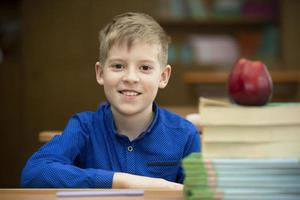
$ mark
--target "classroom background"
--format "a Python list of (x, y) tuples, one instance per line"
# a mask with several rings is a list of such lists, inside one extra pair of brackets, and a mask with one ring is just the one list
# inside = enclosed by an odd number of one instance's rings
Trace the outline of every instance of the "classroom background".
[(299, 40), (300, 30), (300, 1), (291, 0), (147, 0), (5, 0), (0, 0), (0, 46), (1, 130), (0, 151), (1, 155), (0, 176), (0, 188), (18, 187), (21, 170), (29, 156), (43, 144), (38, 139), (38, 134), (45, 130), (62, 130), (71, 116), (77, 112), (96, 109), (99, 104), (105, 100), (102, 88), (95, 81), (94, 65), (98, 58), (98, 33), (101, 27), (115, 15), (128, 11), (144, 12), (154, 16), (172, 38), (169, 55), (169, 61), (173, 68), (171, 79), (166, 89), (160, 91), (157, 100), (160, 105), (185, 112), (197, 111), (199, 96), (219, 98), (227, 98), (226, 81), (227, 75), (237, 58), (242, 57), (262, 60), (274, 76), (274, 92), (272, 101), (300, 101), (300, 64), (299, 60), (300, 44)]

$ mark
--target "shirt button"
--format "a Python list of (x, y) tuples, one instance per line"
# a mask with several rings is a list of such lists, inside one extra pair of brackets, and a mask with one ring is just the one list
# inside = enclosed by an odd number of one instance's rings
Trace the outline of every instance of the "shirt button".
[(133, 150), (133, 147), (132, 146), (128, 146), (127, 150), (130, 152), (134, 151)]

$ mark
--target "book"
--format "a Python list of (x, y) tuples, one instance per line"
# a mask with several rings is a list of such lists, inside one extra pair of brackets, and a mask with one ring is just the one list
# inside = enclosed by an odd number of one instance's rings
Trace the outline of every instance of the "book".
[(202, 19), (209, 16), (210, 12), (210, 11), (208, 7), (207, 2), (206, 2), (202, 0), (188, 0), (186, 1), (189, 12), (189, 13), (193, 19)]
[[(228, 126), (224, 125), (218, 126), (203, 126), (201, 130), (207, 134), (203, 135), (203, 139), (207, 142), (233, 142), (231, 143), (238, 142), (244, 143), (259, 142), (278, 142), (283, 141), (287, 142), (292, 141), (300, 141), (300, 124), (293, 124), (291, 125), (280, 125), (252, 126), (248, 125), (242, 126)], [(260, 137), (255, 137), (258, 133)]]
[(288, 142), (253, 142), (249, 143), (235, 142), (228, 142), (224, 143), (222, 142), (207, 142), (205, 140), (202, 146), (202, 151), (205, 157), (212, 158), (281, 158), (300, 157), (300, 140), (296, 141)]
[(223, 125), (253, 125), (257, 126), (264, 125), (283, 125), (300, 124), (300, 103), (296, 102), (280, 103), (269, 103), (264, 106), (243, 106), (226, 102), (219, 101), (202, 97), (200, 97), (199, 107), (199, 111), (201, 118), (201, 123), (203, 126), (210, 125), (214, 125), (218, 126)]
[(210, 159), (204, 158), (202, 153), (193, 153), (183, 159), (182, 163), (185, 175), (183, 193), (186, 199), (190, 200), (195, 199), (217, 199), (221, 200), (230, 199), (237, 199), (242, 200), (251, 199), (284, 199), (295, 200), (300, 198), (300, 164), (299, 159), (243, 159)]
[[(217, 34), (211, 35), (205, 34), (199, 35), (201, 34), (193, 34), (188, 39), (188, 43), (191, 47), (193, 52), (194, 57), (193, 59), (196, 64), (205, 65), (213, 65), (227, 68), (228, 66), (232, 66), (239, 56), (239, 48), (237, 42), (235, 38), (231, 36), (223, 34)], [(226, 49), (226, 51), (223, 50)]]
[(199, 102), (200, 124), (202, 135), (202, 148), (203, 156), (207, 158), (281, 158), (300, 157), (300, 103), (295, 102), (283, 103), (270, 103), (264, 106), (243, 106), (231, 103), (228, 101), (218, 101), (201, 97)]

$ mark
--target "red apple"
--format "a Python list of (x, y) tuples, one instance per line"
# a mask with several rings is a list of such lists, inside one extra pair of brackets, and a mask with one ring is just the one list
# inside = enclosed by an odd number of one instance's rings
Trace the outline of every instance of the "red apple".
[(238, 104), (242, 105), (251, 106), (261, 106), (267, 103), (271, 99), (272, 95), (273, 85), (271, 77), (264, 63), (260, 61), (254, 61), (248, 60), (242, 57), (235, 65), (232, 69), (228, 79), (228, 89), (229, 95), (232, 100)]

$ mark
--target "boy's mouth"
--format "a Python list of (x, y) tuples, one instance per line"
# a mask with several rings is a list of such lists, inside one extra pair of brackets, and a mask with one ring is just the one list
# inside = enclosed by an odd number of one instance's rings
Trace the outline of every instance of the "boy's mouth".
[(119, 90), (118, 92), (126, 96), (137, 96), (141, 94), (141, 93), (138, 92), (133, 90)]

